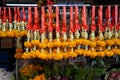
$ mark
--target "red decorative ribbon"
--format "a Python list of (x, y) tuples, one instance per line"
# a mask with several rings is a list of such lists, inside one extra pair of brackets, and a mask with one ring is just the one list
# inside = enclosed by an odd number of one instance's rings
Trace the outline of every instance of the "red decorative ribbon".
[(6, 15), (6, 7), (4, 7), (3, 16), (3, 23), (5, 23), (7, 18)]
[(118, 21), (118, 5), (115, 5), (115, 22), (116, 28), (115, 28), (117, 32), (119, 30)]
[(22, 9), (23, 19), (22, 19), (25, 23), (26, 21), (26, 13), (24, 7), (22, 7)]
[(82, 13), (82, 24), (85, 30), (88, 30), (88, 28), (86, 20), (86, 6), (83, 6)]
[(48, 30), (50, 32), (52, 32), (53, 28), (52, 27), (52, 7), (50, 5), (48, 8), (49, 12), (48, 10), (49, 14), (49, 23), (48, 21), (49, 25)]
[(41, 32), (44, 33), (45, 33), (45, 27), (46, 29), (45, 24), (45, 10), (43, 6), (41, 8)]
[(33, 24), (33, 23), (32, 11), (31, 7), (28, 7), (28, 23), (26, 28), (28, 29), (26, 30), (32, 30)]
[(15, 6), (14, 9), (14, 20), (17, 20), (17, 10)]
[(53, 5), (54, 4), (51, 0), (47, 0), (47, 5)]
[(75, 30), (79, 30), (80, 28), (79, 23), (78, 10), (78, 6), (75, 6)]
[(73, 21), (73, 6), (70, 6), (70, 33), (73, 32), (74, 32), (74, 28)]
[(34, 7), (34, 25), (33, 30), (39, 30), (39, 21), (38, 8), (36, 7)]
[(60, 32), (59, 19), (59, 7), (57, 5), (56, 10), (56, 32)]
[(100, 6), (100, 7), (98, 11), (98, 23), (100, 31), (102, 31), (103, 33), (104, 29), (104, 28), (102, 24), (102, 20), (103, 14), (102, 15), (103, 10), (103, 6)]
[(95, 6), (92, 6), (92, 22), (91, 27), (91, 31), (95, 31), (96, 30), (95, 19)]
[(62, 26), (63, 26), (62, 31), (64, 32), (68, 31), (67, 30), (66, 26), (67, 28), (66, 23), (66, 7), (64, 5), (63, 10), (63, 15)]
[(20, 22), (21, 21), (20, 16), (20, 10), (18, 6), (17, 9), (17, 22)]
[(9, 17), (9, 23), (12, 23), (12, 14), (10, 6), (8, 9)]

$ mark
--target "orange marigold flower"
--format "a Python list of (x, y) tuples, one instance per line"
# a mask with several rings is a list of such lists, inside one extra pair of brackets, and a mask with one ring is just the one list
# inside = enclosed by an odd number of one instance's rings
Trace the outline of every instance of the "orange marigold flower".
[(32, 45), (36, 46), (39, 45), (40, 41), (38, 40), (33, 40), (31, 41)]
[(115, 44), (114, 40), (110, 39), (111, 40), (106, 40), (106, 44), (111, 46)]
[(57, 41), (53, 42), (54, 47), (60, 47), (61, 45), (61, 41)]
[(61, 53), (63, 54), (64, 59), (65, 59), (69, 58), (69, 54), (66, 52)]
[(40, 53), (38, 56), (38, 58), (43, 59), (47, 59), (47, 54), (43, 53)]
[(0, 35), (2, 37), (6, 37), (7, 36), (6, 32), (4, 32), (2, 31)]
[(20, 59), (22, 55), (22, 53), (17, 53), (13, 56), (17, 59)]
[(77, 39), (73, 40), (77, 43), (75, 44), (78, 45), (82, 44), (82, 39)]
[(71, 47), (71, 48), (76, 46), (76, 45), (75, 41), (70, 41), (69, 43), (69, 47)]
[(101, 47), (106, 46), (106, 42), (104, 41), (99, 40), (97, 41), (96, 42), (98, 46), (103, 46)]
[(74, 52), (71, 51), (68, 53), (69, 57), (77, 57), (77, 54)]
[(115, 53), (113, 54), (120, 55), (120, 49), (113, 49), (111, 50)]
[(120, 45), (120, 39), (114, 39), (115, 44)]
[(67, 47), (68, 46), (68, 42), (62, 42), (61, 45), (63, 48)]
[(105, 55), (106, 54), (102, 51), (96, 53), (99, 53), (97, 54), (99, 58), (100, 57), (104, 57)]
[(52, 48), (53, 47), (53, 43), (52, 42), (48, 42), (47, 45), (48, 48)]
[(14, 32), (12, 31), (13, 32), (7, 31), (6, 35), (9, 37), (14, 37)]
[(39, 47), (42, 48), (46, 48), (47, 47), (46, 43), (39, 43)]
[(97, 45), (95, 41), (91, 41), (89, 45), (91, 47), (96, 47), (96, 45)]
[(24, 46), (27, 47), (31, 47), (32, 46), (31, 42), (26, 41), (25, 43), (24, 41)]
[(110, 57), (114, 55), (114, 52), (112, 51), (110, 51), (106, 49), (104, 52), (106, 56)]
[(16, 53), (22, 53), (23, 51), (23, 49), (21, 48), (16, 48)]
[(93, 53), (92, 51), (90, 57), (93, 58), (95, 58), (97, 56), (97, 52), (93, 51)]
[(63, 54), (61, 53), (54, 53), (53, 59), (58, 60), (64, 59), (63, 58)]
[(48, 53), (47, 55), (47, 59), (52, 59), (54, 56), (53, 52), (52, 54)]
[(84, 50), (83, 52), (83, 56), (90, 56), (91, 55), (91, 51), (87, 50)]
[(83, 53), (83, 49), (76, 49), (75, 52), (77, 55), (82, 55)]
[(89, 45), (90, 43), (90, 41), (85, 39), (83, 39), (82, 42), (83, 45)]

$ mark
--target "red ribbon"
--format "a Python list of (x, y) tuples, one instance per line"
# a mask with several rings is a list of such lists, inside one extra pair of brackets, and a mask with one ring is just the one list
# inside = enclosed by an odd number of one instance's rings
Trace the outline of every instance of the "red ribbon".
[(59, 7), (57, 5), (56, 10), (56, 32), (60, 32), (59, 19)]
[(73, 8), (74, 7), (70, 6), (70, 33), (73, 32), (74, 32), (73, 21)]
[(88, 28), (86, 20), (86, 6), (83, 6), (82, 13), (82, 24), (85, 30), (88, 30)]
[(10, 7), (8, 8), (9, 18), (9, 23), (12, 23), (12, 13)]
[(26, 21), (26, 13), (24, 7), (22, 7), (22, 9), (23, 19), (22, 19), (25, 23)]
[(103, 10), (103, 6), (100, 6), (100, 7), (98, 11), (98, 23), (100, 31), (102, 31), (103, 33), (104, 29), (104, 28), (102, 24), (102, 16), (103, 18), (102, 14)]
[(112, 31), (114, 24), (115, 26), (115, 8), (113, 8), (112, 11), (112, 20), (110, 28)]
[(48, 30), (50, 32), (52, 32), (53, 28), (52, 27), (52, 9), (50, 5), (48, 8), (49, 12), (48, 10), (49, 14), (49, 23), (48, 21), (49, 25)]
[(45, 10), (43, 6), (41, 8), (41, 32), (44, 33), (45, 33), (45, 27), (46, 29), (45, 24)]
[(31, 7), (28, 7), (28, 23), (26, 28), (28, 29), (26, 30), (32, 30), (33, 22), (32, 11)]
[(118, 5), (115, 5), (115, 19), (116, 31), (120, 30), (119, 29), (118, 22)]
[(75, 6), (75, 30), (79, 30), (80, 28), (79, 23), (78, 10), (78, 6)]
[(20, 16), (20, 10), (18, 6), (17, 9), (17, 22), (20, 22), (21, 21)]
[(14, 9), (14, 20), (17, 20), (17, 11), (15, 6)]
[(5, 23), (7, 18), (6, 15), (6, 7), (4, 7), (3, 16), (3, 23)]
[(34, 7), (34, 25), (33, 30), (38, 30), (39, 28), (39, 21), (38, 8), (36, 7)]
[(65, 32), (67, 31), (66, 24), (66, 7), (64, 5), (63, 10), (63, 16), (62, 20), (63, 18), (62, 23), (62, 27), (63, 25), (62, 31)]
[(53, 5), (54, 4), (51, 0), (47, 0), (47, 5)]
[(91, 31), (95, 31), (96, 30), (95, 19), (95, 6), (92, 6), (92, 22), (91, 27)]
[(108, 12), (109, 14), (108, 9), (107, 7), (106, 9), (106, 21), (105, 26), (107, 29), (108, 26), (109, 16)]

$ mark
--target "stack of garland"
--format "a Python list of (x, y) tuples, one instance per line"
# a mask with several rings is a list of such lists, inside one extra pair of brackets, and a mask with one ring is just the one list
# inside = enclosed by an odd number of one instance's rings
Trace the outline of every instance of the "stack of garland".
[[(67, 25), (66, 11), (66, 7), (62, 7), (62, 19), (60, 22), (60, 18), (59, 7), (55, 7), (55, 12), (50, 5), (48, 7), (47, 11), (45, 11), (45, 9), (42, 5), (41, 10), (41, 21), (39, 20), (38, 9), (37, 7), (34, 7), (34, 20), (33, 18), (32, 11), (31, 7), (28, 7), (28, 23), (26, 27), (27, 32), (27, 39), (24, 43), (25, 48), (25, 52), (21, 54), (17, 54), (14, 56), (18, 59), (21, 58), (25, 59), (36, 58), (45, 60), (44, 59), (50, 60), (48, 59), (60, 60), (64, 58), (65, 59), (72, 57), (74, 58), (78, 56), (85, 56), (93, 58), (98, 57), (103, 57), (108, 56), (106, 57), (111, 57), (115, 55), (119, 55), (120, 53), (120, 27), (118, 17), (118, 7), (119, 6), (115, 5), (113, 10), (110, 9), (113, 9), (109, 5), (106, 9), (105, 7), (106, 12), (105, 19), (105, 23), (103, 26), (103, 6), (100, 6), (97, 11), (98, 11), (98, 15), (97, 24), (95, 18), (96, 17), (95, 13), (96, 11), (96, 7), (94, 6), (92, 6), (91, 12), (91, 24), (88, 24), (87, 21), (87, 11), (86, 6), (83, 6), (82, 9), (82, 13), (81, 24), (80, 23), (80, 19), (78, 15), (81, 14), (79, 11), (78, 6), (72, 7), (74, 6), (69, 7), (70, 19), (69, 28)], [(53, 27), (53, 22), (56, 22), (56, 27)], [(46, 19), (46, 12), (49, 12), (47, 14), (48, 19), (47, 17)], [(54, 11), (56, 15), (53, 19), (54, 13)], [(46, 22), (48, 22), (48, 25), (46, 25)], [(3, 32), (5, 32), (4, 30), (3, 28)], [(41, 23), (41, 24), (39, 23), (40, 21)], [(112, 22), (111, 20), (112, 17)], [(112, 15), (111, 13), (112, 11)]]

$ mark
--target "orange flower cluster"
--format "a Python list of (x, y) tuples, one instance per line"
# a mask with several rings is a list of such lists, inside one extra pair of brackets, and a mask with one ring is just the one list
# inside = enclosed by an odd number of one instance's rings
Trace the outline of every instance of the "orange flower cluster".
[(41, 74), (41, 75), (34, 77), (34, 79), (32, 80), (46, 80), (46, 79), (44, 74)]
[(19, 69), (20, 74), (24, 75), (25, 76), (29, 77), (35, 73), (36, 70), (38, 72), (43, 70), (43, 69), (40, 65), (36, 65), (30, 64), (28, 65), (23, 67)]
[(19, 37), (26, 36), (27, 34), (27, 30), (17, 31), (19, 30), (14, 30), (10, 31), (8, 30), (4, 32), (1, 30), (0, 31), (0, 35), (1, 33), (0, 38), (7, 37), (12, 37), (10, 38)]

